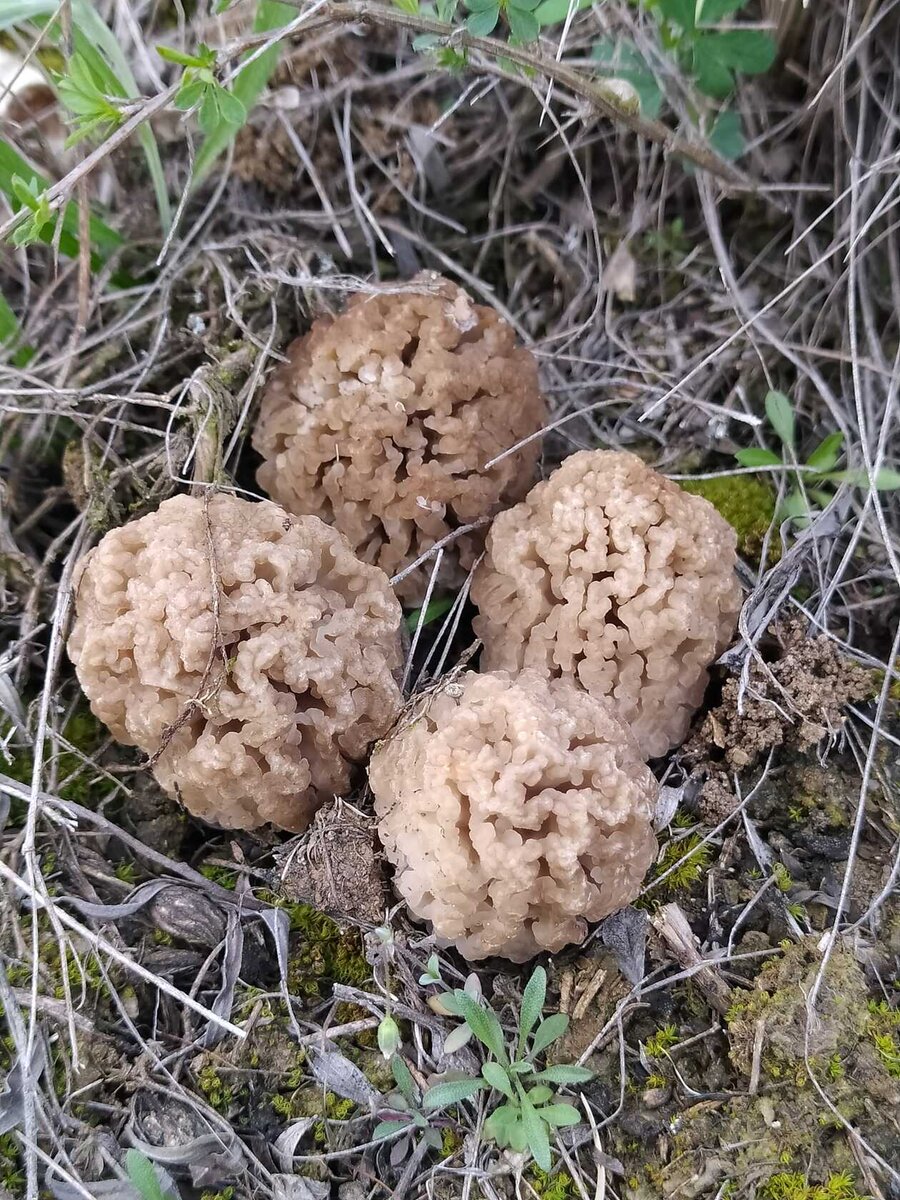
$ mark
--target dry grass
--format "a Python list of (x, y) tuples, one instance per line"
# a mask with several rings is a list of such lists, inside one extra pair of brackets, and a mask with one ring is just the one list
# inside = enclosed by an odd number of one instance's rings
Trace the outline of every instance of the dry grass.
[[(96, 272), (40, 249), (2, 252), (2, 290), (24, 316), (24, 340), (37, 351), (26, 367), (0, 363), (0, 597), (1, 815), (10, 801), (1, 856), (0, 991), (10, 1072), (0, 1108), (19, 1117), (6, 1191), (17, 1196), (126, 1196), (121, 1153), (137, 1145), (177, 1176), (185, 1199), (233, 1187), (234, 1198), (307, 1197), (296, 1175), (319, 1158), (318, 1179), (355, 1180), (366, 1196), (530, 1196), (547, 1185), (478, 1139), (481, 1113), (465, 1110), (442, 1159), (418, 1149), (405, 1158), (373, 1144), (364, 1105), (348, 1119), (323, 1121), (315, 1143), (298, 1105), (271, 1096), (339, 1089), (308, 1058), (294, 1062), (290, 1089), (280, 1081), (289, 1047), (328, 1035), (358, 1060), (391, 992), (406, 1019), (405, 1051), (424, 1079), (438, 1065), (442, 1031), (417, 982), (431, 947), (397, 912), (393, 944), (367, 935), (375, 972), (367, 984), (356, 948), (331, 937), (321, 971), (307, 959), (320, 927), (267, 903), (271, 841), (225, 837), (189, 824), (153, 793), (137, 759), (90, 726), (64, 651), (73, 564), (101, 533), (181, 488), (216, 486), (256, 495), (248, 436), (261, 381), (289, 337), (352, 289), (392, 286), (422, 267), (445, 271), (500, 309), (539, 356), (553, 415), (545, 442), (545, 469), (574, 448), (635, 448), (681, 479), (730, 473), (735, 449), (774, 442), (760, 415), (768, 387), (793, 397), (803, 454), (829, 432), (843, 432), (850, 466), (898, 464), (900, 70), (896, 0), (867, 4), (818, 3), (776, 74), (741, 89), (739, 102), (750, 138), (745, 185), (730, 187), (594, 113), (560, 83), (477, 68), (456, 77), (437, 72), (399, 30), (324, 24), (291, 40), (270, 102), (209, 180), (189, 194), (191, 131), (171, 109), (154, 117), (173, 198), (184, 197), (162, 248), (140, 160), (128, 144), (84, 174), (83, 196), (103, 201), (127, 241), (118, 261)], [(846, 851), (824, 883), (813, 851), (789, 909), (772, 863), (798, 860), (781, 815), (755, 807), (795, 764), (777, 758), (732, 779), (739, 806), (721, 822), (676, 829), (689, 843), (648, 886), (647, 901), (676, 899), (688, 912), (704, 956), (695, 961), (667, 925), (639, 983), (600, 990), (593, 1027), (570, 1053), (597, 1066), (603, 1084), (585, 1095), (588, 1122), (557, 1147), (573, 1196), (640, 1195), (633, 1114), (653, 1069), (639, 1043), (668, 1010), (698, 1045), (693, 1076), (667, 1075), (672, 1118), (704, 1099), (756, 1094), (766, 1060), (763, 1040), (750, 1082), (723, 1070), (722, 1014), (701, 984), (712, 968), (732, 986), (748, 980), (783, 938), (814, 937), (820, 954), (807, 999), (807, 1039), (816, 1026), (831, 961), (849, 945), (886, 996), (897, 974), (897, 726), (891, 717), (900, 639), (900, 554), (896, 494), (842, 486), (805, 531), (786, 534), (781, 556), (743, 564), (748, 597), (729, 667), (748, 685), (773, 620), (796, 616), (873, 674), (873, 702), (857, 706), (823, 759), (824, 792), (844, 797)], [(858, 1110), (840, 1106), (807, 1043), (807, 1078), (852, 1158), (859, 1192), (889, 1198), (900, 1186), (898, 1167)], [(423, 629), (407, 676), (421, 688), (455, 665), (466, 641), (465, 593), (441, 624)], [(612, 0), (579, 17), (567, 34), (566, 58), (585, 59), (601, 25), (642, 32), (636, 9)], [(120, 28), (137, 71), (159, 36), (159, 5), (137, 2)], [(575, 1003), (586, 960), (562, 955), (554, 985)], [(504, 997), (520, 985), (499, 966), (481, 974)], [(748, 1174), (729, 1195), (765, 1195), (765, 1174)], [(683, 981), (698, 980), (700, 1015), (685, 1008)], [(698, 875), (678, 875), (701, 845), (711, 848)], [(724, 1176), (708, 1174), (696, 1194), (723, 1195)], [(681, 784), (677, 759), (661, 768), (669, 785)], [(769, 937), (755, 949), (740, 942), (750, 928)], [(170, 885), (193, 889), (187, 914)], [(772, 486), (785, 490), (789, 472), (772, 470)], [(735, 878), (746, 890), (722, 901)], [(675, 108), (684, 90), (670, 79)]]

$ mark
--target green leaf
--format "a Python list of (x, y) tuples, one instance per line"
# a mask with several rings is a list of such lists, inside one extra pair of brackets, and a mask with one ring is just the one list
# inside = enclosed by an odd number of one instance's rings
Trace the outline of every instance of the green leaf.
[(696, 10), (696, 0), (656, 0), (655, 6), (660, 13), (668, 20), (679, 26), (684, 32), (690, 32), (695, 28)]
[(204, 86), (202, 97), (197, 114), (198, 122), (202, 130), (208, 137), (217, 131), (223, 124), (219, 101), (219, 93), (222, 89), (215, 84)]
[(544, 1104), (553, 1097), (553, 1093), (552, 1089), (544, 1085), (539, 1085), (529, 1089), (526, 1094), (530, 1103), (537, 1105)]
[(191, 68), (199, 68), (210, 67), (215, 64), (215, 53), (210, 51), (208, 47), (201, 45), (201, 52), (192, 55), (164, 45), (157, 45), (156, 50), (159, 56), (165, 61)]
[(715, 52), (720, 62), (744, 74), (759, 74), (769, 70), (776, 58), (777, 48), (774, 39), (762, 30), (748, 29), (735, 29), (707, 35), (703, 40), (712, 39), (715, 44)]
[(459, 1012), (480, 1042), (491, 1052), (500, 1063), (505, 1065), (509, 1062), (505, 1047), (503, 1032), (496, 1014), (488, 1007), (484, 1007), (469, 996), (461, 989), (456, 989), (453, 994), (459, 1008)]
[(740, 464), (747, 467), (783, 466), (783, 462), (778, 455), (767, 449), (753, 447), (736, 451), (735, 458)]
[(777, 514), (778, 523), (789, 519), (799, 522), (808, 523), (809, 507), (807, 500), (799, 489), (793, 489), (784, 499), (779, 506)]
[(545, 969), (539, 965), (534, 970), (524, 990), (520, 1012), (519, 1027), (519, 1054), (523, 1055), (525, 1051), (525, 1044), (527, 1040), (542, 1014), (546, 996), (547, 978)]
[(234, 125), (243, 125), (247, 117), (246, 109), (242, 101), (231, 92), (222, 87), (217, 87), (216, 92), (222, 120)]
[[(447, 613), (452, 607), (455, 601), (455, 596), (446, 596), (430, 602), (425, 613), (422, 623), (423, 628)], [(418, 626), (421, 609), (415, 609), (406, 618), (407, 628), (413, 633)], [(434, 38), (430, 44), (434, 44), (438, 39)], [(424, 35), (430, 38), (431, 35)], [(428, 980), (429, 983), (435, 980)]]
[(132, 1184), (138, 1192), (143, 1200), (167, 1200), (166, 1195), (163, 1191), (154, 1165), (146, 1156), (134, 1149), (130, 1149), (126, 1152), (125, 1159), (126, 1170)]
[(506, 14), (512, 37), (518, 44), (528, 44), (534, 41), (539, 37), (540, 27), (536, 16), (531, 12), (511, 4), (507, 7)]
[(719, 20), (739, 10), (746, 4), (748, 0), (700, 0), (699, 9), (697, 18), (698, 22), (711, 23)]
[(534, 1108), (527, 1100), (523, 1100), (521, 1108), (521, 1121), (525, 1134), (527, 1145), (537, 1165), (544, 1171), (549, 1171), (551, 1167), (551, 1160), (548, 1127), (538, 1114)]
[(693, 47), (693, 71), (697, 87), (703, 94), (716, 99), (726, 99), (734, 89), (734, 79), (730, 67), (722, 60), (717, 51), (717, 40), (719, 35), (710, 33), (698, 36)]
[(409, 1122), (395, 1121), (383, 1121), (376, 1124), (372, 1134), (373, 1140), (380, 1140), (402, 1131), (407, 1130), (411, 1127)]
[(487, 1062), (482, 1067), (482, 1076), (490, 1086), (510, 1099), (515, 1099), (515, 1093), (505, 1070), (498, 1062)]
[(538, 1115), (548, 1124), (554, 1127), (574, 1126), (581, 1123), (582, 1117), (578, 1110), (572, 1105), (564, 1103), (546, 1105), (538, 1109)]
[(526, 1137), (524, 1128), (521, 1121), (521, 1111), (516, 1105), (504, 1104), (495, 1109), (485, 1122), (483, 1128), (485, 1136), (501, 1147), (509, 1147), (518, 1152), (524, 1151), (526, 1144)]
[(471, 13), (466, 20), (466, 27), (472, 35), (482, 37), (491, 35), (499, 20), (499, 7), (493, 6), (485, 10)]
[(768, 420), (784, 445), (789, 448), (793, 448), (794, 442), (795, 419), (793, 407), (789, 398), (783, 393), (776, 391), (769, 391), (765, 400), (765, 409)]
[[(217, 158), (222, 154), (236, 135), (241, 124), (253, 107), (276, 69), (281, 49), (280, 45), (274, 45), (239, 71), (233, 82), (231, 94), (242, 104), (245, 116), (238, 125), (224, 120), (212, 133), (208, 134), (198, 152), (195, 163), (194, 187), (204, 178)], [(271, 32), (286, 25), (297, 15), (295, 10), (277, 0), (259, 0), (252, 30), (257, 33)]]
[(471, 1098), (479, 1091), (484, 1088), (484, 1082), (480, 1079), (466, 1079), (438, 1084), (428, 1089), (423, 1096), (422, 1106), (424, 1110), (431, 1111), (443, 1108)]
[(569, 1017), (562, 1013), (557, 1013), (545, 1019), (539, 1026), (535, 1035), (532, 1050), (533, 1055), (537, 1055), (565, 1033), (569, 1024)]
[(740, 115), (732, 109), (724, 109), (717, 116), (709, 133), (709, 142), (712, 148), (726, 161), (735, 161), (743, 155), (746, 145)]
[(814, 470), (823, 472), (832, 470), (838, 461), (843, 443), (843, 434), (838, 431), (827, 436), (808, 457), (806, 465)]
[(182, 83), (174, 98), (173, 103), (175, 107), (182, 111), (186, 111), (194, 107), (203, 97), (207, 86), (201, 80), (188, 76)]
[(420, 10), (420, 5), (419, 0), (393, 0), (394, 6), (403, 11), (413, 15), (417, 14)]
[[(541, 0), (534, 9), (534, 13), (541, 27), (564, 23), (567, 18), (570, 7), (569, 0)], [(572, 6), (576, 12), (590, 7), (592, 0), (576, 0)]]
[[(829, 474), (827, 478), (832, 481), (851, 484), (855, 486), (870, 487), (869, 475), (865, 468), (846, 470)], [(887, 468), (883, 468), (875, 473), (875, 489), (879, 491), (892, 491), (900, 488), (900, 471)]]
[(620, 79), (631, 85), (637, 94), (642, 114), (653, 120), (658, 116), (662, 105), (663, 93), (653, 73), (643, 58), (630, 42), (622, 40), (602, 39), (592, 48), (592, 59), (606, 77)]
[(446, 1012), (452, 1015), (462, 1017), (463, 1013), (457, 998), (456, 991), (442, 993), (436, 998), (438, 1002)]
[(448, 1034), (444, 1041), (444, 1054), (448, 1055), (456, 1053), (466, 1045), (467, 1045), (473, 1036), (473, 1032), (465, 1022), (463, 1022)]
[(472, 13), (489, 11), (499, 7), (498, 0), (466, 0), (466, 7), (468, 11)]
[(535, 1074), (534, 1079), (560, 1085), (584, 1083), (593, 1078), (593, 1072), (583, 1067), (559, 1064), (550, 1066)]

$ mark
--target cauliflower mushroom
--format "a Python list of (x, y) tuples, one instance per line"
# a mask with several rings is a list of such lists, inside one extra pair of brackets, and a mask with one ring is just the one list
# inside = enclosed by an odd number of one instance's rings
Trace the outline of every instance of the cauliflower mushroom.
[(80, 562), (76, 578), (76, 618), (67, 648), (95, 715), (106, 723), (114, 737), (149, 754), (158, 782), (197, 816), (224, 827), (249, 829), (269, 822), (289, 830), (304, 830), (321, 801), (348, 790), (352, 767), (396, 719), (402, 698), (394, 676), (402, 664), (400, 629), (402, 612), (383, 572), (358, 560), (339, 533), (314, 517), (293, 518), (272, 502), (252, 503), (222, 493), (206, 499), (181, 495), (165, 501), (156, 512), (109, 532)]
[(634, 733), (645, 757), (656, 757), (681, 742), (705, 691), (708, 666), (731, 641), (742, 597), (736, 575), (736, 535), (707, 500), (689, 494), (629, 453), (586, 451), (570, 456), (547, 481), (534, 487), (524, 501), (496, 518), (487, 539), (487, 553), (473, 580), (472, 597), (480, 612), (473, 625), (484, 644), (483, 666), (486, 670), (536, 668), (549, 677), (571, 677), (593, 696), (607, 697)]
[(497, 954), (518, 962), (584, 939), (587, 926), (635, 899), (657, 846), (651, 824), (658, 787), (628, 730), (605, 702), (592, 698), (567, 680), (549, 680), (534, 670), (514, 676), (504, 672), (464, 675), (427, 698), (425, 709), (376, 747), (368, 769), (382, 843), (395, 871), (395, 886), (414, 916), (430, 923), (442, 944), (452, 943), (470, 960)]
[[(290, 512), (316, 514), (343, 532), (358, 555), (394, 576), (459, 527), (471, 524), (522, 498), (532, 483), (539, 450), (536, 438), (485, 470), (486, 463), (540, 430), (546, 416), (533, 355), (516, 343), (512, 329), (492, 308), (475, 305), (464, 290), (432, 273), (419, 276), (402, 292), (355, 295), (341, 316), (322, 318), (288, 348), (288, 361), (274, 373), (265, 393), (252, 442), (264, 461), (258, 472), (259, 485)], [(480, 528), (458, 536), (444, 550), (439, 584), (448, 588), (460, 585), (484, 544)], [(400, 598), (414, 602), (422, 598), (434, 563), (429, 559), (396, 585)]]

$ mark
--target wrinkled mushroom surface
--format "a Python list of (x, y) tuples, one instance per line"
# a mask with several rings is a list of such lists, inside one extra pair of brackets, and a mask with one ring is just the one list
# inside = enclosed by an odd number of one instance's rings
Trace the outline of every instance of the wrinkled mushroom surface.
[(352, 764), (364, 758), (370, 744), (388, 730), (402, 703), (395, 675), (402, 662), (400, 634), (401, 610), (382, 571), (359, 561), (338, 532), (312, 517), (294, 519), (273, 503), (252, 503), (221, 494), (206, 500), (181, 495), (164, 502), (156, 512), (110, 532), (78, 565), (75, 624), (67, 647), (92, 709), (117, 739), (155, 756), (155, 776), (197, 816), (229, 828), (251, 828), (270, 822), (287, 829), (303, 830), (321, 801), (348, 790)]
[(740, 607), (740, 588), (735, 575), (736, 538), (733, 530), (706, 500), (688, 494), (629, 453), (586, 451), (571, 455), (546, 482), (536, 485), (522, 503), (495, 518), (487, 540), (487, 553), (473, 580), (472, 597), (479, 610), (474, 629), (484, 644), (484, 670), (534, 668), (551, 677), (571, 677), (593, 696), (610, 698), (620, 718), (631, 727), (645, 757), (659, 756), (682, 740), (707, 685), (707, 668), (729, 643)]
[(424, 712), (377, 747), (368, 767), (382, 842), (395, 871), (395, 885), (415, 917), (430, 922), (441, 942), (454, 944), (470, 960), (498, 954), (518, 962), (583, 939), (589, 921), (596, 921), (634, 900), (657, 847), (651, 826), (657, 787), (629, 732), (605, 702), (593, 699), (571, 683), (527, 671), (515, 677), (505, 673), (467, 674), (430, 698)]
[[(512, 329), (492, 308), (475, 305), (465, 291), (437, 275), (418, 276), (403, 293), (355, 296), (341, 316), (316, 320), (310, 332), (289, 346), (288, 361), (274, 373), (265, 394), (252, 443), (265, 460), (257, 473), (260, 486), (291, 513), (314, 513), (343, 532), (358, 555), (394, 576), (452, 531), (487, 516), (524, 496), (533, 480), (538, 451), (537, 439), (484, 470), (485, 463), (541, 429), (546, 415), (533, 355), (516, 343)], [(483, 529), (462, 535), (445, 548), (439, 581), (442, 586), (458, 587), (483, 546)], [(407, 602), (422, 599), (434, 564), (432, 558), (396, 584), (398, 594)]]

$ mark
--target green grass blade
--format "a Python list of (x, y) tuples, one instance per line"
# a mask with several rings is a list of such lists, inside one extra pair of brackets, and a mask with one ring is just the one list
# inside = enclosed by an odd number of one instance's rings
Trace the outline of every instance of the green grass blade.
[[(74, 21), (84, 35), (100, 48), (119, 83), (124, 95), (139, 96), (140, 92), (127, 60), (115, 37), (88, 0), (73, 0), (72, 11)], [(168, 231), (171, 224), (172, 213), (161, 159), (155, 138), (149, 126), (144, 124), (138, 132), (138, 139), (144, 153), (154, 190), (161, 223), (164, 231)]]
[(9, 360), (14, 366), (22, 368), (26, 366), (34, 356), (34, 351), (33, 347), (15, 344), (21, 333), (20, 323), (15, 313), (3, 294), (0, 291), (0, 352), (11, 342)]
[[(126, 58), (114, 35), (88, 0), (72, 0), (72, 16), (74, 24), (90, 45), (101, 52), (106, 68), (118, 86), (113, 90), (121, 96), (137, 97), (140, 93)], [(155, 194), (162, 227), (167, 231), (171, 223), (171, 208), (161, 159), (155, 139), (149, 126), (145, 125), (138, 132), (138, 139), (144, 153)], [(0, 30), (25, 21), (45, 21), (52, 17), (55, 8), (44, 0), (5, 0), (0, 18)]]
[(19, 322), (13, 310), (0, 291), (0, 344), (4, 344), (19, 334)]
[[(18, 211), (21, 205), (13, 190), (12, 179), (17, 175), (27, 180), (36, 178), (41, 189), (47, 188), (50, 184), (7, 142), (0, 138), (0, 190), (9, 198), (14, 210)], [(99, 259), (104, 260), (123, 244), (123, 240), (119, 234), (99, 218), (92, 215), (90, 219), (91, 242)], [(79, 248), (78, 237), (78, 215), (76, 206), (70, 203), (63, 214), (60, 250), (66, 257), (77, 257)], [(52, 240), (52, 232), (48, 231), (43, 236), (43, 240), (48, 243)]]
[[(249, 114), (275, 70), (281, 48), (277, 45), (271, 47), (237, 75), (234, 81), (233, 93)], [(214, 162), (224, 151), (239, 131), (241, 125), (223, 122), (204, 141), (197, 155), (195, 166), (195, 183), (199, 183), (205, 176)], [(274, 0), (259, 0), (253, 27), (255, 32), (262, 33), (273, 31), (283, 26), (296, 16), (296, 10)]]

